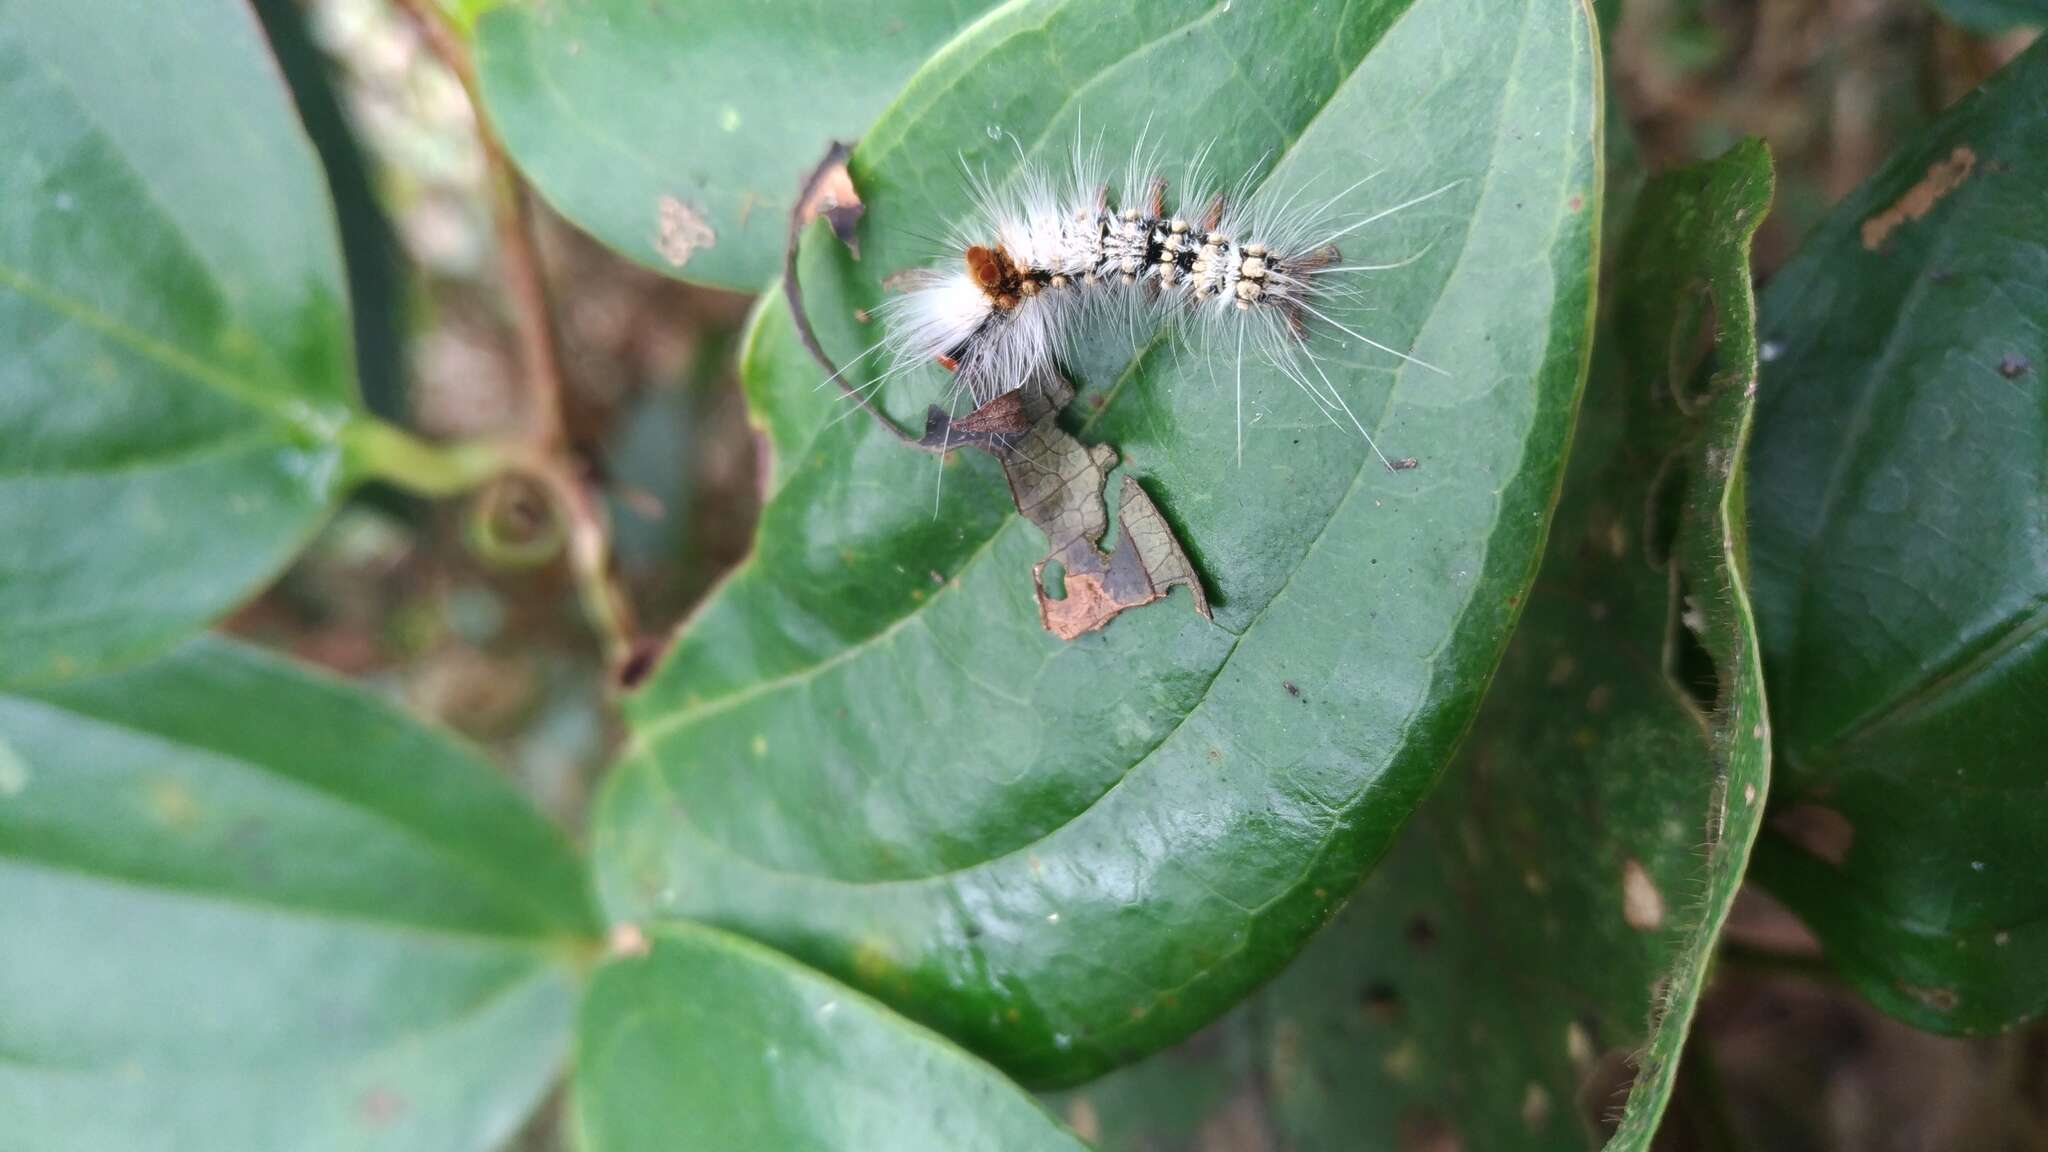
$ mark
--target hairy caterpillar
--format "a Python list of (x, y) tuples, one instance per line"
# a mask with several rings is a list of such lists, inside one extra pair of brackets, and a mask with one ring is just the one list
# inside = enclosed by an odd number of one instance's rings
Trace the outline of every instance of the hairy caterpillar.
[(1182, 345), (1209, 349), (1219, 336), (1227, 337), (1235, 361), (1240, 459), (1242, 455), (1242, 361), (1248, 347), (1298, 385), (1334, 423), (1341, 414), (1389, 468), (1393, 467), (1339, 392), (1311, 343), (1317, 328), (1355, 339), (1388, 356), (1440, 374), (1443, 370), (1361, 333), (1338, 314), (1364, 290), (1349, 277), (1407, 266), (1423, 253), (1390, 263), (1345, 265), (1339, 243), (1372, 223), (1434, 198), (1463, 182), (1454, 181), (1349, 221), (1333, 216), (1334, 206), (1382, 173), (1375, 172), (1319, 203), (1303, 203), (1299, 190), (1283, 199), (1251, 188), (1251, 175), (1227, 193), (1206, 177), (1203, 154), (1188, 163), (1181, 187), (1189, 191), (1169, 210), (1169, 185), (1140, 142), (1117, 197), (1098, 174), (1097, 149), (1076, 148), (1072, 173), (1065, 185), (1029, 165), (1002, 188), (969, 169), (975, 209), (951, 234), (947, 260), (896, 276), (901, 293), (882, 304), (883, 338), (854, 362), (880, 350), (886, 366), (861, 392), (934, 361), (953, 373), (954, 391), (978, 407), (1019, 388), (1042, 387), (1075, 343), (1111, 326), (1136, 336), (1165, 324), (1181, 329)]

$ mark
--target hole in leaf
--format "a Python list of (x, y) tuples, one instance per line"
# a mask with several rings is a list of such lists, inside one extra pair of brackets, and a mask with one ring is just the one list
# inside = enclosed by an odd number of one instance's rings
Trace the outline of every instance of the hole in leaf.
[(1063, 564), (1058, 559), (1051, 559), (1045, 565), (1041, 574), (1042, 586), (1048, 599), (1059, 602), (1067, 597), (1064, 580), (1065, 573)]
[(1682, 412), (1691, 415), (1699, 409), (1710, 395), (1717, 366), (1717, 311), (1709, 286), (1704, 281), (1696, 283), (1680, 297), (1670, 333), (1667, 354), (1667, 382), (1674, 400)]
[(1719, 706), (1721, 685), (1719, 672), (1701, 637), (1707, 626), (1704, 603), (1683, 574), (1673, 569), (1671, 601), (1667, 617), (1667, 634), (1665, 648), (1666, 674), (1705, 712), (1715, 712)]
[(1615, 1046), (1604, 1051), (1581, 1078), (1575, 1100), (1578, 1112), (1587, 1129), (1598, 1134), (1598, 1142), (1603, 1144), (1615, 1134), (1630, 1090), (1635, 1080), (1635, 1069), (1631, 1064), (1632, 1050)]
[(1643, 543), (1645, 560), (1653, 571), (1665, 571), (1669, 565), (1682, 518), (1690, 473), (1682, 450), (1675, 450), (1662, 461), (1645, 497)]

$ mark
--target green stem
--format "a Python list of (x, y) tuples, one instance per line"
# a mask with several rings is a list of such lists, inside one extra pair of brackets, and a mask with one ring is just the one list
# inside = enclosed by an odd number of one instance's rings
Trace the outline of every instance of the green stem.
[(371, 417), (352, 422), (342, 435), (351, 467), (359, 474), (383, 480), (425, 497), (446, 497), (468, 491), (516, 466), (517, 451), (494, 441), (470, 440), (442, 444), (425, 441), (403, 430)]

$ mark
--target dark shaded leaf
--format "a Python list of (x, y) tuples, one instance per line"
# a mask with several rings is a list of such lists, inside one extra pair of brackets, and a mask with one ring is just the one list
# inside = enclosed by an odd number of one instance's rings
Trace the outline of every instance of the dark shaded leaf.
[(228, 642), (205, 638), (149, 666), (37, 692), (0, 696), (0, 1117), (0, 1150), (26, 1152), (371, 1148), (487, 1152), (513, 1132), (549, 1085), (567, 1048), (577, 964), (594, 949), (582, 870), (562, 839), (471, 753), (367, 697)]
[[(934, 516), (938, 464), (846, 408), (794, 344), (781, 307), (764, 309), (745, 357), (748, 388), (775, 450), (774, 487), (750, 562), (703, 608), (628, 710), (634, 735), (597, 811), (597, 849), (609, 914), (624, 920), (704, 919), (758, 937), (873, 993), (1034, 1081), (1080, 1078), (1184, 1035), (1281, 966), (1384, 848), (1447, 760), (1505, 640), (1538, 555), (1587, 353), (1600, 103), (1589, 13), (1569, 0), (1430, 0), (1317, 14), (1293, 5), (1049, 1), (1008, 6), (933, 59), (857, 149), (851, 167), (867, 206), (858, 264), (814, 225), (801, 277), (823, 342), (843, 364), (875, 339), (858, 318), (882, 299), (882, 278), (928, 256), (903, 230), (964, 209), (956, 152), (1000, 181), (1020, 160), (1063, 166), (1078, 121), (1127, 149), (1151, 114), (1151, 138), (1190, 152), (1214, 138), (1213, 164), (1328, 199), (1379, 167), (1337, 210), (1361, 216), (1462, 179), (1425, 206), (1389, 217), (1345, 249), (1360, 261), (1420, 260), (1371, 281), (1374, 336), (1446, 368), (1441, 378), (1354, 342), (1321, 348), (1351, 406), (1414, 471), (1390, 472), (1275, 371), (1246, 363), (1244, 461), (1238, 464), (1230, 367), (1155, 339), (1137, 355), (1113, 342), (1071, 364), (1085, 443), (1111, 443), (1156, 499), (1212, 592), (1213, 625), (1170, 601), (1124, 614), (1106, 629), (1066, 644), (1041, 631), (1029, 569), (1048, 549), (1041, 532), (1013, 514), (999, 470), (982, 453), (953, 453)], [(938, 369), (890, 389), (891, 411), (918, 413), (946, 386)]]
[(575, 1101), (584, 1152), (663, 1152), (678, 1148), (718, 1149), (722, 1152), (781, 1152), (798, 1148), (820, 1152), (956, 1152), (963, 1149), (1082, 1152), (1083, 1145), (993, 1069), (870, 999), (752, 942), (699, 926), (676, 924), (656, 930), (643, 954), (618, 957), (597, 971), (580, 1024)]
[(2048, 427), (2048, 134), (2048, 44), (2038, 44), (1950, 111), (1841, 205), (1772, 284), (1761, 310), (1766, 351), (1752, 494), (1758, 608), (1778, 726), (1781, 808), (1758, 851), (1757, 875), (1817, 930), (1833, 963), (1884, 1009), (1923, 1027), (1958, 1033), (2000, 1028), (2048, 1010), (2048, 873), (2039, 865), (2048, 817)]

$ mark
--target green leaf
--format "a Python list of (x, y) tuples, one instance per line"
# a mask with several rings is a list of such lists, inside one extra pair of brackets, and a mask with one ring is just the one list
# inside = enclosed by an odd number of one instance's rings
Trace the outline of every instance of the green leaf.
[(800, 1148), (817, 1152), (953, 1152), (960, 1149), (1084, 1151), (1081, 1143), (995, 1070), (863, 995), (751, 942), (703, 927), (679, 924), (657, 930), (645, 955), (613, 960), (595, 974), (580, 1021), (575, 1106), (584, 1152), (658, 1152), (679, 1147), (766, 1152)]
[(1758, 876), (1816, 929), (1834, 964), (1884, 1009), (1920, 1026), (1954, 1033), (1997, 1029), (2048, 1010), (2048, 876), (2039, 861), (2048, 826), (2042, 748), (2048, 745), (2048, 280), (2048, 135), (2048, 44), (2037, 44), (1905, 148), (1841, 205), (1772, 284), (1761, 309), (1767, 360), (1759, 409), (1752, 507), (1759, 615), (1777, 719), (1781, 803), (1757, 857)]
[(1998, 33), (2020, 28), (2048, 26), (2048, 3), (2043, 0), (1933, 0), (1934, 7), (1947, 17), (1968, 28), (1985, 33)]
[(471, 753), (367, 696), (248, 649), (209, 637), (134, 670), (0, 698), (0, 1117), (0, 1148), (8, 1152), (331, 1149), (488, 1150), (505, 1140), (546, 1090), (566, 1052), (578, 963), (594, 949), (582, 868), (560, 837)]
[[(1195, 615), (1184, 592), (1069, 644), (1040, 629), (1029, 574), (1045, 543), (1013, 510), (992, 460), (955, 453), (934, 508), (938, 466), (847, 411), (794, 344), (781, 306), (764, 310), (744, 358), (749, 390), (778, 458), (753, 557), (702, 610), (628, 710), (632, 740), (596, 812), (596, 854), (607, 912), (624, 920), (704, 919), (787, 949), (1039, 1083), (1080, 1078), (1184, 1036), (1282, 966), (1380, 854), (1447, 761), (1498, 658), (1539, 553), (1588, 351), (1600, 107), (1590, 15), (1572, 0), (1422, 0), (1314, 15), (1295, 5), (1049, 1), (1009, 5), (933, 58), (855, 153), (851, 169), (869, 207), (856, 264), (814, 228), (805, 252), (810, 313), (843, 361), (874, 339), (854, 315), (882, 299), (881, 278), (928, 257), (904, 231), (965, 210), (956, 152), (1000, 182), (1019, 164), (1020, 144), (989, 130), (991, 101), (1035, 164), (1063, 165), (1078, 121), (1114, 155), (1139, 135), (1191, 151), (1212, 140), (1217, 170), (1249, 169), (1274, 188), (1328, 199), (1380, 166), (1337, 210), (1362, 217), (1453, 181), (1464, 183), (1345, 242), (1351, 260), (1416, 262), (1372, 280), (1372, 336), (1444, 367), (1446, 379), (1355, 343), (1319, 347), (1353, 410), (1416, 469), (1391, 473), (1272, 368), (1245, 363), (1243, 464), (1237, 463), (1231, 366), (1155, 338), (1136, 358), (1114, 339), (1073, 365), (1088, 440), (1113, 443), (1164, 510), (1213, 592), (1214, 625)], [(945, 387), (938, 370), (892, 387), (888, 403), (916, 414)]]
[(688, 280), (751, 292), (765, 288), (781, 268), (790, 214), (800, 185), (834, 139), (856, 140), (925, 57), (989, 6), (989, 0), (693, 0), (655, 5), (639, 0), (540, 0), (496, 6), (476, 18), (470, 1), (475, 54), (486, 109), (516, 163), (555, 209), (627, 257)]
[(326, 189), (251, 12), (232, 0), (167, 5), (133, 0), (83, 5), (0, 1), (0, 351), (0, 684), (51, 681), (167, 649), (266, 580), (293, 555), (356, 472), (381, 467), (398, 434), (360, 418), (350, 373), (349, 326)]
[[(1772, 198), (1772, 167), (1763, 145), (1751, 140), (1717, 160), (1657, 177), (1636, 200), (1543, 573), (1458, 763), (1348, 907), (1287, 972), (1232, 1016), (1202, 1052), (1171, 1052), (1074, 1094), (1064, 1105), (1099, 1125), (1104, 1149), (1189, 1147), (1204, 1129), (1256, 1124), (1274, 1147), (1581, 1149), (1605, 1125), (1608, 1149), (1647, 1150), (1667, 1102), (1708, 960), (1747, 862), (1768, 787), (1768, 739), (1757, 645), (1744, 587), (1741, 461), (1757, 364), (1748, 246)], [(1161, 1108), (1162, 1089), (1192, 1076), (1213, 1078), (1205, 1109)]]

